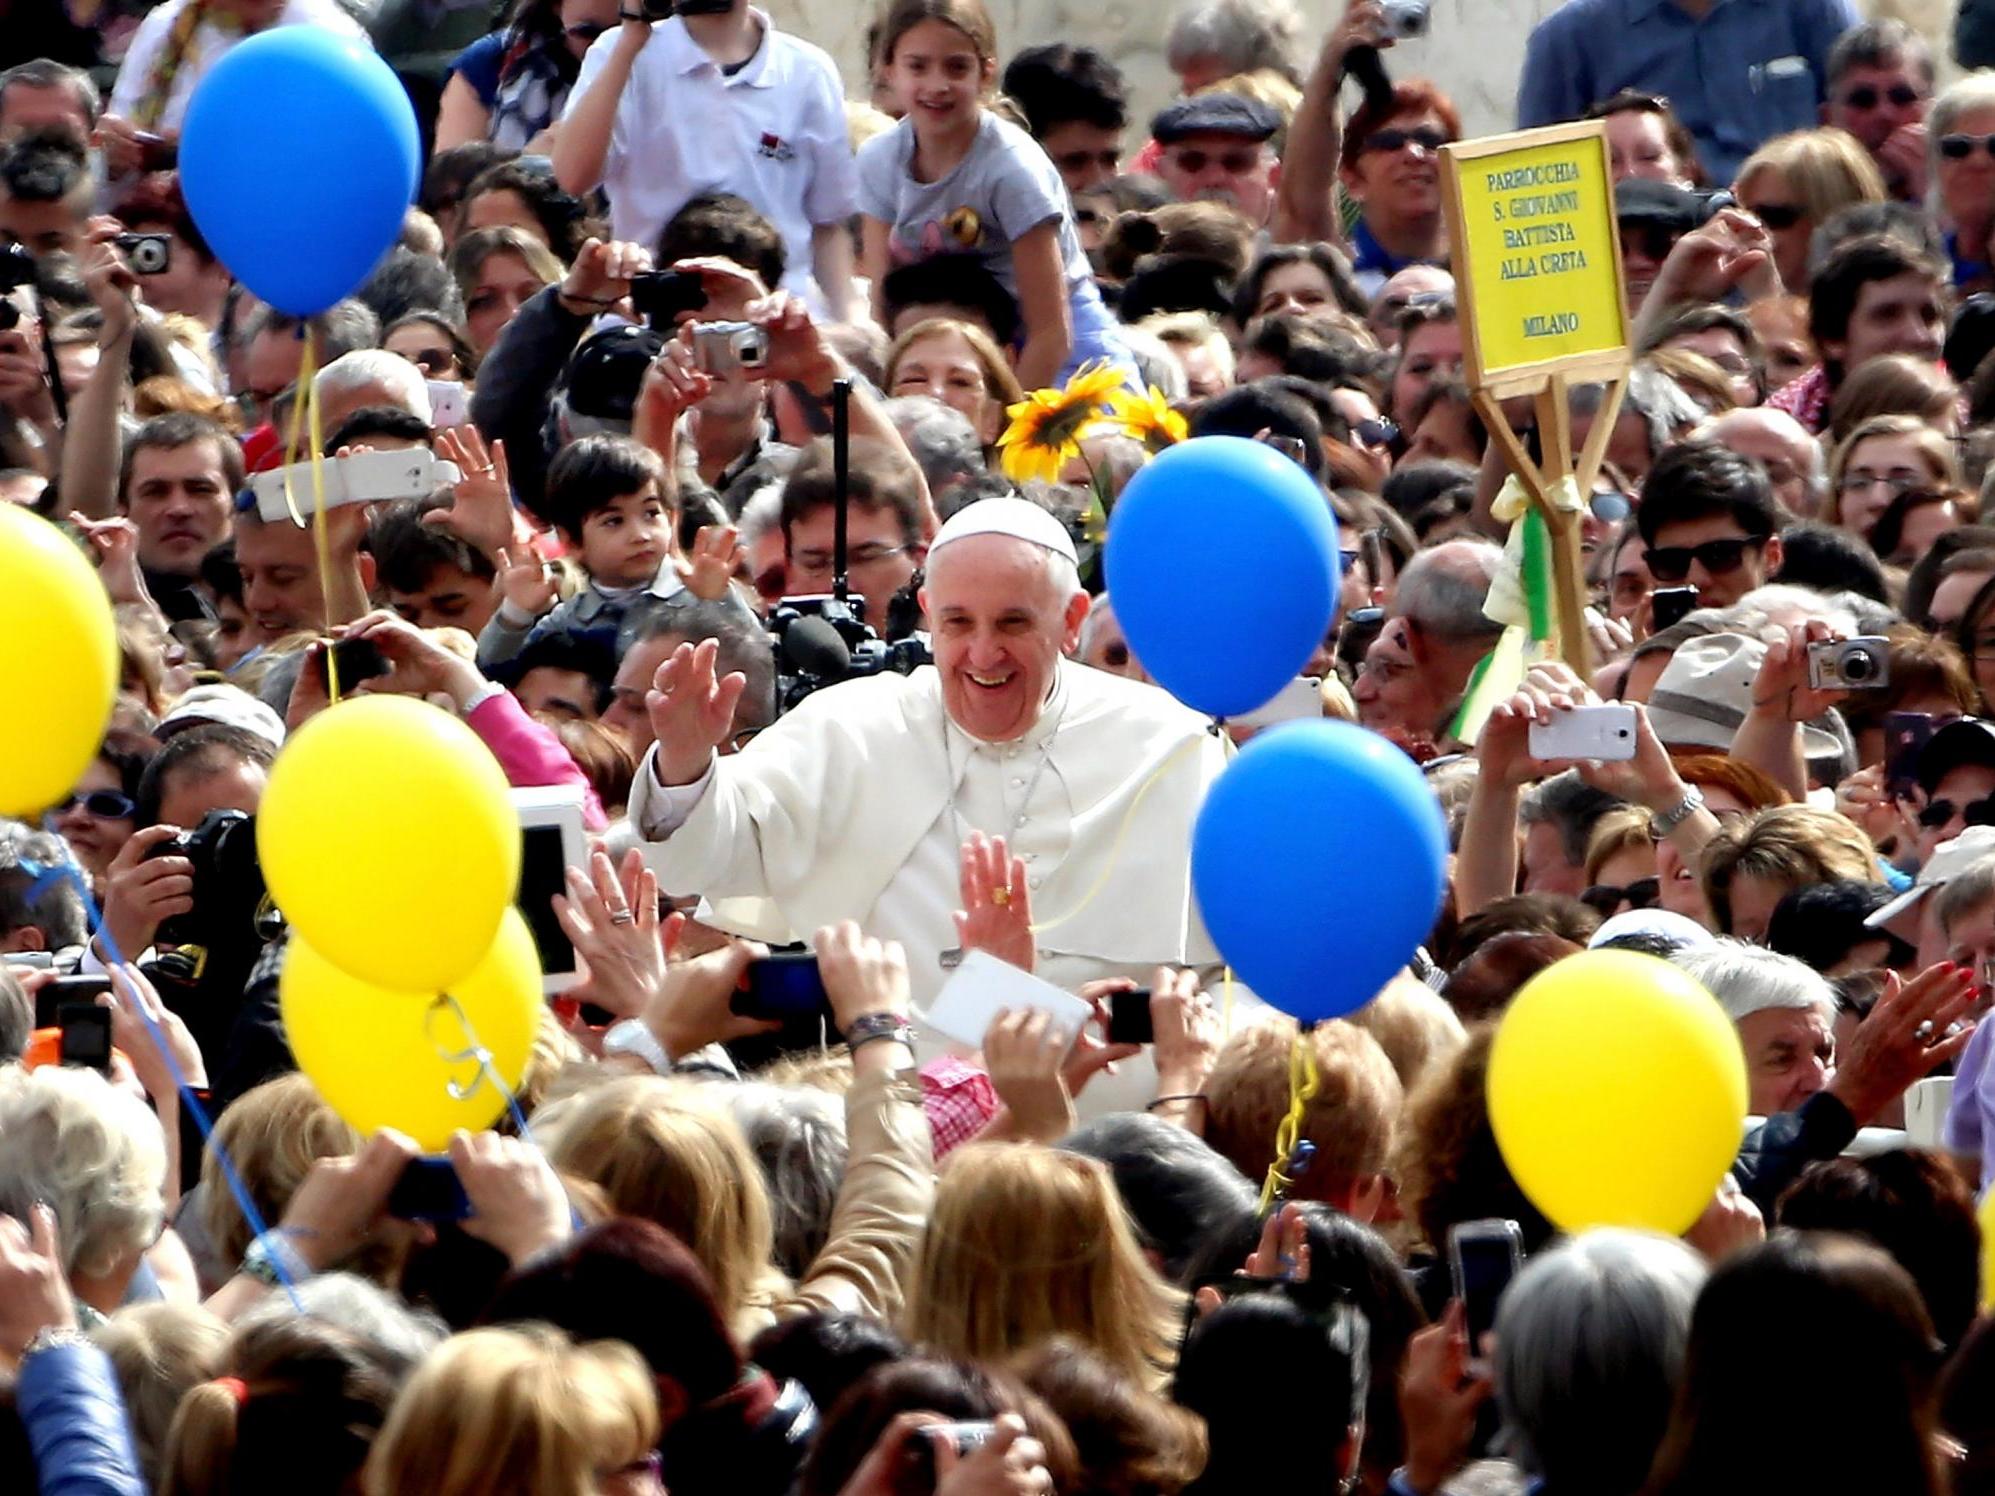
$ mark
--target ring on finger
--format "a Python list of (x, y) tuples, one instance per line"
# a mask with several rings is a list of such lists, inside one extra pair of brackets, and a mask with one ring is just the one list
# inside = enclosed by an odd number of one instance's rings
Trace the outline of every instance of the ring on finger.
[(636, 917), (633, 911), (628, 908), (620, 908), (614, 910), (610, 913), (609, 920), (612, 925), (625, 926), (633, 924)]

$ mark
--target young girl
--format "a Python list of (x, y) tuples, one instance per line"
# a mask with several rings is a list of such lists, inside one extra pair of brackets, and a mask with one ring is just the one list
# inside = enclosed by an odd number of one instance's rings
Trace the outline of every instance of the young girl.
[(892, 266), (941, 254), (968, 254), (999, 279), (1020, 303), (1025, 334), (1015, 369), (1026, 390), (1053, 386), (1085, 362), (1106, 359), (1136, 374), (1093, 281), (1063, 181), (1042, 148), (1024, 131), (988, 112), (983, 102), (997, 74), (995, 31), (981, 0), (895, 0), (879, 32), (879, 62), (906, 112), (897, 127), (862, 146), (857, 157), (864, 224), (862, 271), (872, 280), (876, 316), (885, 323), (880, 293)]

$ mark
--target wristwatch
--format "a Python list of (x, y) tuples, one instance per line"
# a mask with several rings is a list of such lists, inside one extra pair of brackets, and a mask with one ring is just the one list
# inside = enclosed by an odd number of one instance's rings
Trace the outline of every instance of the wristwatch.
[(1665, 838), (1697, 811), (1705, 806), (1705, 799), (1697, 785), (1686, 786), (1684, 797), (1676, 805), (1665, 811), (1653, 815), (1651, 819), (1651, 833), (1658, 840)]
[(879, 1040), (893, 1040), (912, 1048), (914, 1037), (913, 1025), (903, 1015), (889, 1012), (875, 1012), (858, 1017), (843, 1033), (849, 1051), (855, 1052), (864, 1045)]
[(625, 1054), (641, 1060), (656, 1074), (663, 1075), (672, 1073), (674, 1062), (654, 1033), (640, 1019), (626, 1018), (610, 1026), (604, 1033), (602, 1043), (605, 1054)]
[(22, 1350), (17, 1360), (23, 1364), (31, 1357), (41, 1352), (66, 1346), (79, 1346), (89, 1344), (89, 1337), (75, 1325), (50, 1325), (38, 1330)]
[(279, 1230), (269, 1230), (254, 1238), (245, 1252), (239, 1273), (272, 1288), (284, 1287), (287, 1281), (297, 1283), (314, 1275), (295, 1247), (288, 1243)]

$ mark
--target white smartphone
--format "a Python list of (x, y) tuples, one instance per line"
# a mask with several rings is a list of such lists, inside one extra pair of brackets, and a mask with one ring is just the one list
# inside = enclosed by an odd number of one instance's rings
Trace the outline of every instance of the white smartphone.
[(1091, 1006), (1071, 993), (979, 950), (968, 951), (925, 1013), (925, 1023), (946, 1037), (973, 1049), (980, 1048), (993, 1020), (1003, 1010), (1038, 1009), (1050, 1012), (1056, 1024), (1074, 1038), (1094, 1014)]
[(577, 955), (552, 908), (553, 896), (566, 893), (565, 872), (569, 867), (588, 868), (588, 844), (582, 817), (582, 791), (573, 785), (514, 789), (508, 792), (522, 831), (521, 878), (515, 901), (533, 936), (543, 974), (543, 995), (553, 996), (577, 984), (580, 978)]
[(1528, 734), (1528, 749), (1532, 757), (1543, 760), (1589, 760), (1610, 762), (1632, 760), (1636, 750), (1636, 717), (1632, 706), (1617, 703), (1575, 708), (1554, 712), (1548, 724), (1531, 723)]
[(455, 464), (438, 459), (426, 446), (322, 459), (318, 464), (319, 476), (315, 482), (311, 461), (253, 475), (251, 481), (261, 519), (268, 523), (293, 517), (293, 508), (299, 517), (308, 517), (318, 510), (322, 498), (325, 509), (368, 503), (428, 497), (439, 487), (455, 484), (460, 476)]
[(1500, 1298), (1523, 1265), (1521, 1230), (1516, 1220), (1490, 1218), (1462, 1223), (1451, 1228), (1448, 1235), (1448, 1253), (1454, 1296), (1463, 1303), (1471, 1370), (1481, 1375), (1488, 1370), (1484, 1350), (1485, 1339), (1494, 1328)]
[(438, 431), (469, 425), (468, 406), (465, 397), (465, 386), (459, 381), (427, 380), (426, 384), (432, 407), (432, 427)]
[(1230, 719), (1229, 725), (1260, 729), (1272, 727), (1288, 721), (1320, 718), (1324, 714), (1320, 678), (1303, 676), (1295, 678), (1284, 685), (1274, 698), (1255, 710)]

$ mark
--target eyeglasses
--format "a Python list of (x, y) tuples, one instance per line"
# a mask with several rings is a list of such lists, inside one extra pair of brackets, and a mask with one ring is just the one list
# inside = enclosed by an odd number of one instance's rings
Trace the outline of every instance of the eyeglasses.
[(1805, 216), (1805, 209), (1798, 205), (1769, 202), (1743, 205), (1746, 211), (1759, 219), (1766, 228), (1773, 231), (1784, 231), (1797, 225)]
[(1092, 165), (1099, 165), (1103, 170), (1114, 173), (1120, 165), (1120, 151), (1113, 148), (1099, 151), (1077, 150), (1062, 153), (1053, 159), (1056, 167), (1063, 171), (1080, 171)]
[(1395, 152), (1411, 144), (1419, 147), (1429, 154), (1436, 154), (1451, 138), (1443, 131), (1430, 126), (1420, 126), (1409, 129), (1385, 128), (1374, 131), (1362, 144), (1361, 151)]
[(1938, 146), (1941, 156), (1954, 161), (1964, 160), (1971, 156), (1978, 147), (1995, 157), (1995, 135), (1948, 134), (1940, 138)]
[(566, 36), (588, 43), (592, 43), (612, 28), (598, 23), (579, 23), (565, 28)]
[(1645, 551), (1645, 559), (1654, 578), (1659, 582), (1680, 583), (1687, 579), (1693, 562), (1701, 566), (1707, 574), (1714, 576), (1728, 574), (1739, 568), (1748, 552), (1761, 550), (1771, 537), (1738, 537), (1707, 541), (1695, 546), (1651, 548)]
[(1924, 96), (1911, 85), (1900, 83), (1882, 92), (1873, 86), (1863, 85), (1851, 89), (1840, 101), (1843, 107), (1863, 111), (1876, 109), (1882, 97), (1898, 108), (1907, 108), (1921, 101)]
[(1624, 247), (1638, 249), (1646, 258), (1659, 262), (1666, 258), (1684, 231), (1665, 224), (1639, 219), (1621, 219), (1619, 225), (1619, 231)]
[(1196, 148), (1185, 148), (1176, 151), (1173, 160), (1177, 168), (1188, 174), (1196, 175), (1204, 171), (1208, 165), (1217, 164), (1227, 173), (1238, 176), (1251, 173), (1261, 165), (1262, 153), (1258, 148), (1212, 153)]
[(1659, 900), (1660, 878), (1651, 876), (1639, 879), (1624, 887), (1609, 885), (1595, 885), (1587, 888), (1580, 896), (1581, 901), (1605, 917), (1613, 916), (1624, 904), (1633, 909), (1647, 909), (1655, 906)]
[[(878, 543), (867, 543), (848, 549), (847, 562), (849, 568), (870, 566), (905, 553), (907, 549), (906, 545), (890, 546)], [(831, 552), (812, 550), (795, 553), (791, 560), (797, 570), (810, 573), (829, 572), (835, 561)]]
[(85, 813), (99, 820), (118, 820), (134, 818), (136, 811), (135, 802), (121, 793), (100, 789), (80, 796), (72, 794), (50, 808), (47, 813), (52, 817), (68, 813), (80, 804)]
[(1838, 484), (1838, 492), (1845, 495), (1864, 493), (1880, 485), (1889, 489), (1894, 497), (1920, 485), (1920, 479), (1914, 474), (1882, 474), (1851, 472), (1843, 475)]

